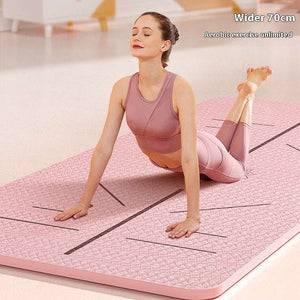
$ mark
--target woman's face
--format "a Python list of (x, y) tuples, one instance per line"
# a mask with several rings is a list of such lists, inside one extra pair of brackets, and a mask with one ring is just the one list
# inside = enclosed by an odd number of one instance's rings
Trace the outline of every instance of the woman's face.
[[(132, 35), (130, 41), (130, 48), (132, 56), (140, 58), (152, 58), (158, 56), (160, 60), (160, 57), (164, 51), (168, 50), (168, 41), (163, 41), (161, 36), (161, 32), (159, 28), (159, 23), (150, 15), (144, 15), (139, 18), (134, 25), (132, 29)], [(134, 45), (138, 45), (141, 47), (134, 47)]]

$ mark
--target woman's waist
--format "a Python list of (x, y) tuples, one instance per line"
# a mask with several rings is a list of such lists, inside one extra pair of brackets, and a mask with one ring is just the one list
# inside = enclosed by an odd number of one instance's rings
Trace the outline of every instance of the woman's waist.
[(141, 148), (142, 152), (148, 156), (151, 161), (162, 167), (173, 168), (175, 168), (181, 165), (181, 148), (174, 152), (168, 153), (162, 153), (150, 151), (146, 149)]
[(150, 136), (136, 135), (135, 133), (135, 137), (140, 148), (144, 150), (149, 152), (153, 152), (159, 154), (168, 155), (174, 153), (180, 149), (181, 149), (181, 134), (179, 134), (166, 138), (156, 137)]

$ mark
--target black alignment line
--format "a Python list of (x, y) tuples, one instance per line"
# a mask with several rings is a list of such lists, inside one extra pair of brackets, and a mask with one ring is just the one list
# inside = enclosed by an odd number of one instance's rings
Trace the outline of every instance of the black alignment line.
[(123, 203), (115, 196), (106, 188), (100, 183), (98, 184), (105, 190), (115, 199), (122, 205), (125, 206), (125, 204)]
[(184, 190), (185, 189), (179, 189), (174, 192), (163, 198), (154, 203), (132, 215), (120, 222), (107, 229), (93, 237), (75, 247), (71, 249), (64, 253), (64, 254), (68, 255), (83, 247), (88, 244), (97, 239), (101, 237), (115, 229), (126, 223), (145, 212), (153, 208), (154, 207), (170, 198)]
[[(266, 204), (261, 204), (245, 205), (236, 206), (222, 207), (209, 208), (203, 209), (203, 208), (199, 210), (210, 210), (223, 209), (234, 208), (245, 207), (260, 206), (267, 205), (271, 205), (271, 203), (264, 203)], [(169, 213), (174, 213), (187, 212), (186, 210), (182, 211), (177, 211), (171, 212)]]
[[(266, 126), (276, 126), (273, 124), (264, 124), (260, 123), (252, 122), (252, 124)], [(212, 120), (216, 120), (225, 121), (225, 119), (212, 118)]]
[(195, 233), (206, 235), (219, 237), (226, 238), (228, 237), (226, 236), (225, 236), (214, 234), (205, 233), (196, 231)]
[(127, 237), (126, 239), (138, 241), (154, 244), (156, 244), (166, 246), (174, 247), (184, 249), (193, 250), (203, 252), (211, 253), (216, 254), (216, 252), (212, 251), (205, 250), (192, 248), (179, 246), (168, 244), (156, 242), (149, 241), (143, 240), (138, 239), (130, 238)]
[(300, 151), (300, 149), (297, 148), (289, 144), (285, 144), (287, 145), (299, 151)]
[(37, 208), (46, 210), (57, 211), (63, 212), (63, 210), (55, 209), (47, 208), (36, 206), (32, 206), (33, 208)]
[(216, 120), (225, 121), (225, 119), (212, 118), (212, 120)]
[(58, 226), (49, 224), (42, 223), (30, 221), (18, 219), (5, 217), (0, 216), (0, 218), (4, 219), (17, 221), (22, 222), (28, 223), (41, 225), (46, 226), (55, 227), (65, 229), (79, 231), (79, 229), (71, 228), (62, 226)]
[(300, 122), (296, 124), (280, 133), (271, 138), (267, 140), (261, 144), (255, 147), (250, 150), (249, 149), (249, 153), (253, 152), (254, 151), (268, 143), (284, 134), (300, 125)]
[[(46, 210), (55, 211), (63, 212), (65, 210), (54, 209), (42, 207), (36, 206), (31, 206), (34, 208), (42, 209)], [(90, 207), (93, 207), (92, 203), (91, 205), (90, 203)]]
[(221, 127), (215, 126), (211, 126), (207, 125), (204, 127), (215, 128), (219, 128)]
[(252, 122), (252, 124), (266, 126), (276, 126), (273, 124), (264, 124), (260, 123)]

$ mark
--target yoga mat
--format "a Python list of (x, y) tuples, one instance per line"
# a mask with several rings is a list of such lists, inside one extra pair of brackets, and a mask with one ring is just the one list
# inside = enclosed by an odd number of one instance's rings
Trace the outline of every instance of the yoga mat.
[[(187, 205), (183, 174), (171, 172), (154, 166), (138, 147), (132, 132), (118, 137), (113, 152), (91, 204), (88, 215), (76, 220), (72, 218), (62, 222), (53, 221), (55, 215), (76, 204), (80, 200), (88, 175), (93, 148), (0, 187), (0, 237), (0, 264), (30, 270), (184, 299), (209, 299), (219, 296), (291, 239), (299, 233), (300, 207), (299, 203), (300, 105), (274, 102), (255, 99), (253, 107), (253, 120), (246, 176), (238, 182), (228, 183), (200, 180), (200, 229), (188, 238), (170, 239), (165, 229), (171, 223), (184, 220), (187, 212)], [(197, 128), (215, 135), (236, 99), (220, 97), (197, 104)]]

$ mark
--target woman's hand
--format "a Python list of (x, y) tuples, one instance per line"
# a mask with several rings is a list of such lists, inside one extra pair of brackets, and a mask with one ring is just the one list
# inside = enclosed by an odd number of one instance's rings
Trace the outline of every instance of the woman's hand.
[(189, 236), (200, 228), (200, 224), (199, 226), (200, 220), (198, 219), (199, 220), (192, 218), (187, 218), (185, 221), (181, 222), (177, 222), (168, 226), (166, 229), (166, 232), (168, 232), (172, 230), (169, 235), (170, 238), (179, 238), (185, 235), (185, 237), (189, 237)]
[(75, 206), (68, 209), (61, 213), (55, 216), (54, 220), (57, 221), (63, 221), (68, 219), (73, 216), (76, 219), (83, 216), (88, 214), (88, 210), (87, 206), (81, 203), (80, 203)]

